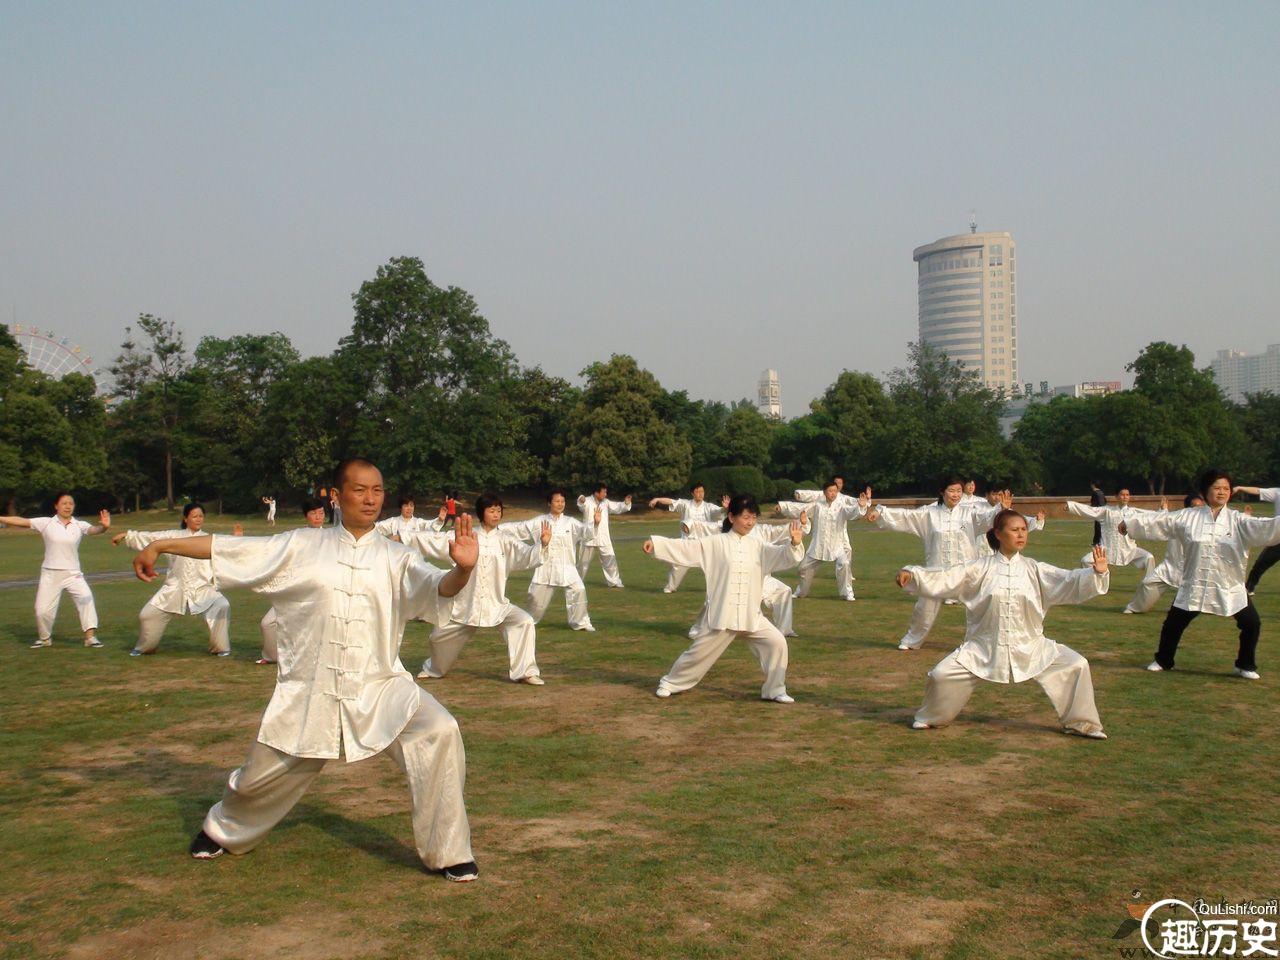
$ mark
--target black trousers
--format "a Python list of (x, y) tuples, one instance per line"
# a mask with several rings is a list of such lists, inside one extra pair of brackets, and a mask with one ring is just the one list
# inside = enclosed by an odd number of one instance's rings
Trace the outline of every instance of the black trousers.
[(1280, 544), (1266, 547), (1258, 556), (1246, 580), (1246, 588), (1250, 593), (1254, 592), (1262, 575), (1280, 560)]
[[(1159, 647), (1155, 655), (1156, 662), (1166, 669), (1173, 668), (1177, 649), (1183, 634), (1190, 622), (1200, 614), (1171, 605), (1161, 629)], [(1255, 655), (1260, 636), (1261, 620), (1251, 601), (1247, 606), (1235, 614), (1234, 618), (1239, 629), (1239, 647), (1235, 667), (1246, 670), (1256, 670)]]

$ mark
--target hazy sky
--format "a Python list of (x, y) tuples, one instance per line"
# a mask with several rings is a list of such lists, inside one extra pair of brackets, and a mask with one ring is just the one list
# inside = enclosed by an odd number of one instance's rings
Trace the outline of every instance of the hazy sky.
[(201, 335), (283, 330), (305, 354), (329, 352), (350, 325), (350, 294), (392, 255), (419, 255), (436, 283), (464, 287), (523, 362), (572, 379), (590, 361), (630, 352), (669, 388), (722, 401), (752, 395), (763, 367), (780, 370), (785, 414), (796, 415), (845, 367), (879, 374), (901, 364), (917, 331), (914, 247), (964, 230), (972, 207), (982, 229), (1011, 231), (1018, 245), (1021, 379), (1058, 383), (1123, 377), (1123, 366), (1152, 338), (1188, 343), (1204, 365), (1223, 346), (1258, 350), (1280, 339), (1280, 3), (627, 4), (57, 4), (0, 2), (0, 316), (58, 330), (107, 363), (140, 310), (178, 321), (192, 345)]

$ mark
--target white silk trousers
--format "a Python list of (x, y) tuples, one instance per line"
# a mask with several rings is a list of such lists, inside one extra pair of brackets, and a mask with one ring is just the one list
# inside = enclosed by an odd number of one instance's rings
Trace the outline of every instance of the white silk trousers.
[(841, 599), (852, 599), (854, 595), (852, 586), (851, 555), (847, 553), (833, 561), (822, 561), (805, 556), (799, 567), (799, 583), (794, 594), (797, 599), (808, 596), (818, 568), (824, 562), (833, 562), (835, 566), (835, 576), (838, 593)]
[(899, 646), (916, 649), (922, 646), (942, 606), (942, 601), (920, 597), (915, 604), (906, 634), (899, 640)]
[(527, 610), (535, 624), (541, 621), (549, 606), (556, 589), (564, 589), (568, 623), (573, 630), (585, 630), (593, 627), (588, 614), (586, 589), (582, 583), (560, 587), (545, 584), (531, 583), (528, 592), (529, 604)]
[(672, 565), (669, 570), (667, 580), (664, 586), (664, 593), (673, 593), (677, 591), (684, 578), (692, 568), (676, 565)]
[[(535, 623), (531, 615), (513, 605), (504, 619), (497, 627), (507, 644), (509, 659), (509, 678), (518, 682), (529, 676), (539, 676), (540, 672), (535, 659), (536, 631)], [(431, 655), (424, 663), (422, 672), (434, 678), (444, 677), (453, 666), (462, 650), (480, 628), (473, 625), (451, 622), (435, 629), (430, 635)]]
[(1172, 588), (1162, 580), (1148, 573), (1139, 584), (1125, 610), (1132, 613), (1145, 613), (1151, 610), (1155, 605), (1164, 591)]
[(51, 638), (61, 597), (64, 590), (70, 595), (77, 609), (82, 632), (97, 628), (98, 620), (93, 595), (81, 571), (42, 568), (35, 599), (35, 615), (38, 639), (46, 640)]
[(278, 662), (278, 635), (279, 631), (277, 615), (274, 607), (270, 607), (260, 622), (260, 630), (262, 637), (261, 659), (273, 663)]
[(583, 546), (580, 552), (578, 568), (580, 575), (585, 579), (592, 559), (598, 551), (600, 563), (605, 580), (609, 586), (619, 588), (623, 587), (617, 563), (616, 555), (610, 547), (607, 553), (594, 546)]
[[(406, 774), (412, 805), (412, 822), (417, 853), (426, 867), (434, 870), (472, 861), (469, 825), (464, 804), (465, 756), (461, 734), (454, 717), (431, 696), (421, 689), (418, 711), (397, 738), (384, 751)], [(250, 852), (295, 805), (327, 761), (322, 759), (296, 757), (255, 741), (242, 766), (231, 773), (222, 799), (209, 810), (202, 827), (206, 834), (234, 855)]]
[[(158, 647), (169, 621), (180, 614), (171, 614), (147, 602), (139, 613), (139, 637), (135, 649), (144, 654), (153, 653)], [(208, 609), (201, 614), (191, 614), (203, 618), (208, 626), (210, 637), (210, 653), (230, 652), (229, 625), (229, 601), (220, 595)]]
[(700, 634), (686, 651), (680, 655), (666, 675), (661, 678), (659, 685), (675, 693), (691, 689), (700, 681), (732, 642), (738, 638), (744, 639), (757, 658), (765, 678), (761, 691), (762, 699), (773, 699), (786, 693), (785, 679), (788, 662), (788, 646), (785, 638), (773, 624), (765, 623), (755, 631), (713, 630)]
[[(1103, 730), (1096, 706), (1089, 664), (1083, 656), (1063, 644), (1058, 644), (1058, 655), (1035, 679), (1048, 696), (1063, 726), (1085, 734)], [(958, 662), (957, 652), (953, 651), (928, 673), (924, 701), (915, 716), (915, 720), (934, 726), (943, 726), (955, 719), (969, 699), (973, 691), (983, 680), (970, 672)]]

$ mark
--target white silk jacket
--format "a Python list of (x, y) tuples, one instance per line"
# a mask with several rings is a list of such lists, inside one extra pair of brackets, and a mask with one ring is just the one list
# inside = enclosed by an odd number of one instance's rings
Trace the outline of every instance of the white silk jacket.
[[(608, 518), (612, 514), (619, 514), (631, 511), (631, 504), (624, 501), (614, 501), (607, 499), (597, 502), (594, 496), (586, 496), (578, 505), (582, 515), (582, 521), (588, 531), (588, 535), (583, 545), (596, 547), (605, 553), (612, 549), (612, 544)], [(598, 527), (594, 523), (594, 514), (597, 507), (601, 510), (601, 519)]]
[(841, 560), (852, 551), (848, 531), (848, 522), (855, 517), (864, 517), (868, 509), (854, 500), (838, 497), (828, 504), (825, 498), (810, 502), (784, 501), (777, 504), (783, 516), (797, 520), (806, 512), (813, 532), (805, 555), (814, 560), (827, 561)]
[(1202, 506), (1168, 512), (1136, 513), (1125, 521), (1129, 535), (1142, 539), (1177, 541), (1182, 545), (1184, 556), (1181, 581), (1172, 604), (1184, 610), (1232, 617), (1248, 605), (1249, 599), (1244, 585), (1249, 549), (1280, 543), (1280, 516), (1269, 518), (1250, 517), (1228, 507), (1222, 507), (1215, 518), (1210, 507)]
[(927, 565), (931, 567), (945, 567), (962, 566), (978, 559), (972, 534), (973, 524), (986, 514), (994, 516), (1001, 507), (986, 505), (985, 500), (981, 506), (960, 504), (951, 510), (939, 502), (912, 509), (887, 507), (877, 507), (878, 516), (876, 522), (879, 528), (914, 534), (923, 540)]
[(589, 526), (565, 514), (555, 517), (548, 513), (527, 521), (506, 523), (499, 526), (499, 531), (515, 538), (540, 543), (542, 522), (550, 523), (552, 530), (552, 538), (532, 578), (532, 584), (562, 587), (583, 585), (577, 566), (578, 547), (589, 537)]
[(1108, 592), (1109, 573), (1097, 575), (1090, 566), (1068, 571), (1015, 554), (1011, 559), (998, 553), (970, 564), (942, 569), (911, 566), (905, 568), (912, 576), (908, 589), (932, 600), (958, 599), (966, 607), (966, 631), (964, 641), (956, 650), (958, 663), (977, 677), (994, 682), (1015, 683), (1034, 678), (1051, 664), (1058, 654), (1057, 644), (1043, 635), (1043, 621), (1049, 606), (1081, 603)]
[(706, 624), (709, 630), (752, 631), (763, 628), (766, 622), (761, 609), (764, 579), (773, 572), (795, 566), (803, 558), (803, 545), (789, 543), (773, 545), (765, 542), (763, 535), (743, 536), (731, 531), (700, 539), (681, 540), (656, 536), (652, 538), (654, 558), (674, 565), (702, 568), (706, 581), (707, 607)]
[(1128, 522), (1141, 513), (1137, 508), (1126, 506), (1092, 506), (1069, 500), (1066, 505), (1070, 514), (1099, 522), (1101, 526), (1102, 544), (1106, 551), (1109, 563), (1116, 565), (1126, 565), (1133, 561), (1139, 548), (1131, 534), (1120, 534), (1118, 528), (1120, 522)]
[[(149, 601), (151, 605), (165, 612), (177, 615), (196, 615), (204, 613), (220, 596), (215, 581), (211, 562), (178, 556), (170, 556), (168, 570), (163, 583)], [(124, 541), (125, 545), (136, 552), (141, 550), (157, 539), (177, 539), (209, 535), (202, 531), (198, 533), (182, 528), (168, 531), (128, 531)]]
[[(517, 539), (499, 528), (489, 531), (479, 526), (472, 528), (478, 542), (479, 558), (466, 586), (450, 600), (442, 600), (442, 604), (449, 607), (449, 621), (479, 627), (492, 627), (501, 624), (510, 612), (512, 605), (505, 595), (507, 576), (511, 572), (535, 568), (541, 561), (544, 552), (540, 543), (533, 544)], [(427, 560), (453, 565), (448, 549), (455, 536), (452, 532), (409, 532), (402, 535), (403, 542), (422, 553)]]
[(448, 618), (448, 604), (439, 597), (439, 584), (447, 572), (431, 566), (415, 551), (372, 530), (357, 540), (345, 527), (303, 528), (270, 537), (212, 537), (212, 566), (219, 587), (247, 587), (271, 599), (277, 615), (279, 634), (278, 682), (262, 719), (258, 741), (293, 756), (356, 761), (379, 753), (401, 733), (420, 706), (420, 689), (398, 658), (406, 621), (420, 618), (439, 624)]

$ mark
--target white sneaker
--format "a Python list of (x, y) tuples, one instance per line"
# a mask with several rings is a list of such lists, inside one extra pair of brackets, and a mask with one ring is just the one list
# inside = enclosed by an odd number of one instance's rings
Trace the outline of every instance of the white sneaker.
[(576, 631), (595, 632), (595, 627), (589, 624), (584, 626), (575, 627), (571, 628)]
[(1127, 607), (1121, 613), (1128, 615), (1132, 615), (1137, 612)]
[(669, 588), (664, 588), (662, 592), (665, 594), (672, 594), (677, 591), (675, 591)]
[(38, 639), (30, 645), (30, 649), (34, 649), (52, 646), (52, 638), (47, 638), (45, 639)]
[(1088, 732), (1081, 731), (1073, 728), (1064, 728), (1063, 732), (1069, 735), (1078, 736), (1090, 739), (1101, 740), (1108, 740), (1107, 736), (1103, 731), (1099, 730)]
[(531, 685), (538, 686), (545, 685), (545, 680), (538, 675), (528, 675), (521, 679), (519, 682)]
[(442, 676), (431, 672), (426, 669), (424, 669), (415, 676), (419, 679), (429, 680), (442, 679)]
[(659, 698), (668, 698), (672, 696), (672, 691), (668, 688), (664, 686), (659, 686), (655, 692), (655, 695)]
[(915, 649), (905, 643), (900, 643), (897, 648), (897, 649), (906, 651)]
[(931, 725), (919, 720), (913, 720), (912, 724), (912, 728), (917, 730), (926, 729), (931, 729)]
[(1145, 668), (1151, 672), (1163, 672), (1164, 669), (1158, 662), (1154, 661)]
[(1238, 668), (1236, 668), (1235, 673), (1240, 677), (1245, 679), (1254, 680), (1260, 679), (1260, 675), (1257, 671)]
[(787, 704), (793, 703), (795, 702), (794, 698), (784, 693), (772, 698), (767, 698), (772, 702)]
[(854, 602), (856, 599), (856, 597), (851, 595), (850, 596), (843, 598), (848, 602)]

